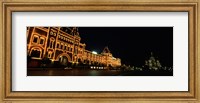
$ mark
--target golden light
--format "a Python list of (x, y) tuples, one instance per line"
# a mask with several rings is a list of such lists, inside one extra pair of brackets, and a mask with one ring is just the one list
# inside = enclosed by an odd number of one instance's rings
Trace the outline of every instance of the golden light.
[(92, 51), (93, 54), (99, 54), (95, 51)]

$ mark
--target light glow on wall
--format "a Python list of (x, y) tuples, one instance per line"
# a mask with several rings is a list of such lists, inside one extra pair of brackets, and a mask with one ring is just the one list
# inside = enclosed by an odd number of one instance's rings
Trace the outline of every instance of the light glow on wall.
[(99, 54), (95, 51), (92, 51), (93, 54)]

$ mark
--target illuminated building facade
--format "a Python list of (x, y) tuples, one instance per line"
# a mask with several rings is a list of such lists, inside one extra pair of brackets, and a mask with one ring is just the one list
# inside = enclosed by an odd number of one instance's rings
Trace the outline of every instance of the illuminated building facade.
[(114, 67), (121, 66), (121, 60), (118, 58), (113, 57), (111, 53), (108, 48), (109, 47), (105, 47), (102, 53), (100, 54), (95, 53), (87, 50), (85, 50), (86, 44), (79, 42), (82, 40), (81, 39), (79, 35), (78, 28), (74, 27), (27, 27), (27, 52), (29, 56), (33, 59), (37, 59), (41, 60), (44, 58), (48, 58), (53, 62), (57, 61), (64, 65), (66, 65), (69, 63), (74, 63), (79, 64), (77, 63), (91, 64), (89, 65), (96, 64), (101, 64), (105, 66), (110, 66)]

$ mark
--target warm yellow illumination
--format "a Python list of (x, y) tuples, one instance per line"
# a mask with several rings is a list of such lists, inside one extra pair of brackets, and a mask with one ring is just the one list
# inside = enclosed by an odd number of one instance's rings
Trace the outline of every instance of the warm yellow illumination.
[[(94, 64), (92, 63), (102, 64), (106, 66), (112, 65), (113, 66), (121, 66), (121, 62), (120, 58), (117, 58), (113, 57), (113, 56), (108, 48), (109, 47), (105, 47), (102, 53), (99, 53), (99, 54), (95, 51), (91, 51), (85, 50), (86, 46), (86, 44), (80, 42), (81, 39), (78, 32), (74, 26), (73, 30), (72, 28), (67, 28), (70, 30), (72, 30), (73, 34), (69, 34), (61, 29), (63, 27), (48, 27), (48, 29), (41, 29), (41, 27), (29, 27), (28, 33), (26, 33), (31, 35), (28, 35), (27, 40), (30, 40), (27, 42), (28, 48), (28, 54), (31, 55), (33, 50), (37, 50), (39, 51), (37, 55), (39, 55), (38, 57), (42, 58), (41, 59), (48, 56), (48, 58), (52, 60), (52, 62), (57, 61), (59, 61), (59, 58), (67, 58), (67, 61), (73, 63), (73, 64), (76, 63), (78, 64), (80, 60), (83, 64)], [(92, 67), (90, 68), (97, 69), (105, 69), (102, 67)], [(43, 32), (38, 32), (38, 31), (42, 31)], [(34, 39), (35, 37), (35, 41)]]
[(99, 54), (95, 51), (92, 51), (92, 54)]

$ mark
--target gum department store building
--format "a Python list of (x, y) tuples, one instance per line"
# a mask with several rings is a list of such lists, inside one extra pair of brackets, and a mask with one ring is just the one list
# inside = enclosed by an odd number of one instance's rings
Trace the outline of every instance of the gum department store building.
[(118, 58), (113, 57), (111, 53), (108, 48), (106, 46), (101, 54), (97, 54), (87, 50), (85, 50), (86, 44), (84, 43), (80, 43), (81, 39), (79, 35), (78, 28), (74, 27), (27, 27), (27, 50), (29, 57), (30, 55), (32, 59), (39, 59), (41, 60), (46, 57), (50, 59), (53, 62), (57, 61), (61, 63), (62, 64), (67, 65), (68, 62), (72, 63), (76, 63), (78, 64), (80, 62), (90, 64), (96, 63), (97, 64), (101, 64), (105, 66), (113, 66), (111, 67), (121, 66), (121, 60)]

